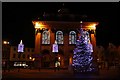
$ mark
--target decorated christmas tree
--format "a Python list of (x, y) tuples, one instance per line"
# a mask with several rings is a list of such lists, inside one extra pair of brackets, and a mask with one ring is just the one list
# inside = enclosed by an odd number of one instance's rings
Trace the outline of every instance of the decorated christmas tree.
[(94, 71), (93, 64), (92, 60), (93, 60), (92, 54), (93, 50), (91, 42), (90, 44), (90, 40), (89, 33), (87, 31), (83, 31), (82, 27), (79, 31), (80, 34), (79, 38), (76, 43), (76, 48), (72, 51), (74, 52), (73, 59), (73, 64), (72, 64), (74, 72), (83, 73), (90, 72)]

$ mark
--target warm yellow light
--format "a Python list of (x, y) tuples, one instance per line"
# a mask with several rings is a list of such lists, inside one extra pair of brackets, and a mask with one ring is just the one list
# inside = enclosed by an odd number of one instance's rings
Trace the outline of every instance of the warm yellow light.
[(31, 59), (34, 61), (35, 59), (36, 58)]
[(39, 22), (35, 22), (35, 27), (36, 29), (41, 28), (43, 28), (44, 25), (43, 24)]
[(80, 23), (83, 23), (81, 20)]
[(99, 59), (96, 60), (99, 61)]
[(60, 60), (60, 57), (57, 58)]
[(9, 42), (5, 41), (4, 40), (3, 44), (9, 44)]
[(96, 30), (96, 24), (91, 24), (93, 25), (88, 26), (88, 28)]
[(29, 59), (32, 59), (32, 57), (29, 57)]
[(72, 64), (72, 57), (70, 57), (69, 60), (70, 62), (68, 63)]
[(92, 28), (93, 26), (93, 29), (96, 29), (96, 24), (93, 24)]
[(2, 42), (5, 44), (7, 44), (7, 41)]

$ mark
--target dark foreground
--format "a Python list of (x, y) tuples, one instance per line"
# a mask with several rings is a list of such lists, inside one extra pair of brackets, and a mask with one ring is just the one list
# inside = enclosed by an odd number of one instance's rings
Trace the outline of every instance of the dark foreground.
[(119, 69), (108, 69), (110, 70), (105, 69), (101, 69), (99, 72), (99, 74), (72, 74), (74, 73), (66, 69), (62, 70), (64, 69), (60, 69), (59, 72), (57, 69), (56, 73), (53, 69), (41, 69), (40, 71), (37, 69), (30, 69), (32, 70), (28, 69), (20, 69), (19, 73), (18, 70), (19, 69), (15, 69), (8, 71), (9, 70), (4, 71), (6, 72), (2, 71), (2, 80), (27, 80), (25, 79), (32, 80), (41, 80), (45, 79), (45, 80), (47, 79), (48, 80), (52, 79), (50, 80), (66, 80), (70, 79), (74, 80), (78, 79), (76, 80), (84, 80), (82, 79), (89, 80), (112, 80), (110, 79), (115, 80), (120, 80), (119, 77), (120, 79), (119, 74), (120, 76), (119, 72), (120, 73)]

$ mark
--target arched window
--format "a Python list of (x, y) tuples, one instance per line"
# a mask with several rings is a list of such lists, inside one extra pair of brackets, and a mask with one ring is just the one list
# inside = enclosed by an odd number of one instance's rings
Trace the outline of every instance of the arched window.
[(44, 32), (43, 30), (42, 37), (42, 44), (50, 44), (50, 32), (45, 30)]
[(87, 43), (90, 41), (90, 37), (88, 32), (86, 31), (83, 32), (84, 42)]
[(57, 44), (63, 44), (63, 32), (61, 31), (57, 31), (56, 34), (56, 38)]
[(69, 44), (76, 44), (76, 32), (74, 31), (70, 31), (69, 36)]

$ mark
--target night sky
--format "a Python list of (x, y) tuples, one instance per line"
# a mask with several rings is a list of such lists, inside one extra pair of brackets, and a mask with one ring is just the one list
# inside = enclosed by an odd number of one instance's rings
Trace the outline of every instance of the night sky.
[[(18, 3), (8, 2), (9, 3), (5, 2), (7, 3), (2, 3), (2, 39), (10, 41), (10, 44), (13, 45), (17, 46), (21, 39), (22, 39), (25, 46), (30, 47), (34, 47), (34, 36), (35, 38), (34, 31), (34, 27), (32, 23), (32, 20), (39, 17), (39, 19), (44, 12), (49, 13), (57, 13), (58, 9), (60, 9), (61, 8), (63, 3), (61, 2), (44, 2), (46, 3), (40, 2), (35, 3), (31, 2), (16, 2)], [(119, 12), (118, 5), (120, 3), (115, 2), (107, 3), (108, 2), (100, 3), (101, 2), (97, 3), (88, 2), (90, 3), (76, 2), (67, 2), (69, 3), (64, 3), (66, 8), (67, 7), (70, 11), (72, 13), (76, 13), (82, 15), (86, 15), (94, 17), (99, 23), (99, 24), (96, 31), (97, 31), (96, 35), (97, 39), (97, 45), (101, 45), (106, 46), (110, 42), (114, 43), (116, 45), (120, 45), (120, 32), (118, 28), (118, 10)]]

